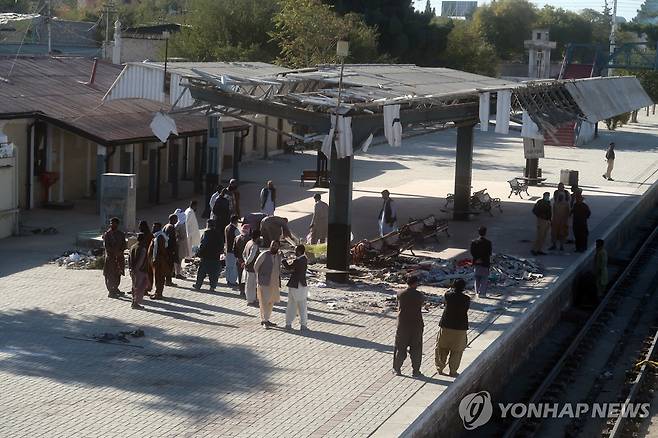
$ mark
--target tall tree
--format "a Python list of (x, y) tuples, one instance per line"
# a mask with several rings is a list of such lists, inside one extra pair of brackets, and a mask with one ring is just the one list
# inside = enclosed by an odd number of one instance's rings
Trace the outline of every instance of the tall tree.
[(658, 3), (654, 0), (645, 0), (637, 11), (637, 15), (632, 21), (636, 23), (647, 24), (658, 24)]
[(489, 76), (495, 76), (497, 72), (498, 60), (494, 49), (484, 40), (471, 21), (456, 21), (452, 30), (448, 36), (447, 48), (441, 57), (442, 65), (456, 69)]
[(190, 11), (187, 17), (187, 26), (171, 39), (172, 56), (178, 56), (197, 61), (272, 61), (278, 56), (278, 48), (267, 33), (274, 29), (272, 18), (280, 9), (276, 0), (191, 0), (189, 4)]
[(435, 10), (431, 5), (431, 1), (429, 0), (427, 0), (426, 3), (424, 11), (424, 14), (429, 16), (433, 17), (436, 15)]
[(525, 52), (523, 41), (529, 36), (537, 18), (537, 8), (527, 0), (500, 0), (477, 8), (473, 16), (473, 21), (478, 31), (495, 50), (500, 58), (506, 60), (523, 60)]
[(274, 17), (274, 29), (270, 34), (275, 42), (279, 45), (280, 55), (277, 60), (281, 64), (292, 67), (300, 68), (325, 63), (333, 63), (337, 61), (336, 50), (336, 42), (341, 39), (347, 39), (350, 43), (350, 49), (349, 62), (375, 62), (379, 57), (377, 50), (377, 34), (375, 30), (364, 23), (357, 14), (347, 14), (343, 16), (336, 14), (332, 7), (324, 4), (318, 0), (280, 0), (281, 9)]
[(545, 5), (538, 13), (535, 25), (539, 28), (549, 28), (550, 39), (557, 42), (557, 50), (559, 54), (563, 53), (564, 47), (570, 43), (590, 43), (592, 40), (592, 23), (582, 16), (574, 12), (551, 6)]

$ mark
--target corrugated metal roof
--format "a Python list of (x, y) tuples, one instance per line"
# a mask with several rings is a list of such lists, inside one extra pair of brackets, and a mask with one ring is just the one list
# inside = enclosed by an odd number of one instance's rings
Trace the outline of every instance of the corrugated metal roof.
[[(103, 103), (102, 98), (121, 72), (123, 67), (99, 61), (94, 84), (90, 85), (84, 84), (89, 78), (94, 60), (85, 58), (29, 57), (15, 59), (11, 58), (0, 58), (0, 78), (5, 78), (8, 82), (0, 81), (0, 117), (7, 118), (17, 114), (39, 114), (48, 119), (70, 127), (103, 144), (126, 143), (133, 139), (155, 138), (149, 126), (154, 113), (162, 109), (167, 110), (170, 106), (144, 99), (121, 100)], [(206, 131), (207, 121), (204, 116), (173, 114), (181, 135)], [(242, 122), (228, 122), (229, 127), (244, 126)], [(162, 83), (160, 74), (160, 88)]]
[(636, 77), (610, 77), (608, 78), (593, 78), (583, 79), (567, 82), (564, 85), (582, 111), (588, 121), (595, 122), (652, 105), (654, 103), (644, 90)]

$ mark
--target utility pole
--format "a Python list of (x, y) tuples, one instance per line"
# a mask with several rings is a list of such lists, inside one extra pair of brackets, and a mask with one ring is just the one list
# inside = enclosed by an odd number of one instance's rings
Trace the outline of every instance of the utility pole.
[(48, 0), (47, 5), (47, 22), (48, 44), (48, 55), (52, 54), (52, 36), (51, 27), (52, 17), (51, 4), (51, 0)]
[[(613, 0), (613, 5), (611, 21), (610, 46), (609, 52), (610, 56), (609, 58), (612, 62), (613, 57), (616, 47), (616, 35), (617, 25), (616, 21), (617, 5), (617, 0)], [(614, 76), (614, 69), (608, 67), (608, 76)]]
[(108, 49), (110, 41), (110, 15), (115, 12), (116, 12), (114, 2), (113, 0), (107, 0), (104, 5), (104, 11), (106, 22), (105, 36), (105, 40), (103, 50), (104, 54), (104, 58), (107, 59), (108, 55)]

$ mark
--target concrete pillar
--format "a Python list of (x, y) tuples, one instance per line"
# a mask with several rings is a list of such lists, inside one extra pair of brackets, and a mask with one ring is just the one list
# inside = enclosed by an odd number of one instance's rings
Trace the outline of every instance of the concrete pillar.
[(115, 23), (114, 38), (114, 42), (112, 50), (112, 64), (121, 64), (121, 51), (122, 47), (121, 32), (121, 24), (118, 19)]
[(86, 173), (85, 182), (86, 186), (85, 191), (85, 196), (90, 198), (91, 194), (91, 183), (90, 185), (91, 177), (91, 159), (92, 161), (91, 155), (92, 143), (86, 140), (84, 140), (86, 147), (86, 159), (85, 163), (86, 167)]
[[(51, 124), (47, 124), (46, 133), (46, 171), (51, 172), (53, 164), (53, 128)], [(52, 189), (52, 184), (47, 190), (47, 196), (46, 198), (47, 202), (51, 202), (52, 198), (51, 199)]]
[(474, 122), (469, 122), (458, 126), (457, 131), (456, 157), (455, 172), (454, 206), (453, 217), (454, 220), (468, 220), (469, 216), (472, 175), (473, 143), (473, 134)]
[(327, 247), (327, 280), (339, 282), (346, 282), (348, 278), (349, 263), (350, 259), (349, 254), (351, 239), (351, 213), (352, 191), (352, 157), (337, 159), (335, 149), (332, 148), (329, 202), (329, 217)]
[(30, 141), (28, 146), (29, 148), (30, 165), (28, 179), (29, 177), (29, 209), (34, 209), (34, 187), (35, 181), (34, 176), (35, 158), (35, 145), (36, 141), (35, 137), (36, 133), (36, 127), (34, 123), (30, 127)]
[(97, 155), (96, 162), (97, 160), (96, 173), (96, 191), (97, 211), (100, 212), (101, 202), (101, 191), (102, 189), (101, 184), (102, 180), (102, 176), (105, 172), (107, 148), (101, 145), (97, 145)]

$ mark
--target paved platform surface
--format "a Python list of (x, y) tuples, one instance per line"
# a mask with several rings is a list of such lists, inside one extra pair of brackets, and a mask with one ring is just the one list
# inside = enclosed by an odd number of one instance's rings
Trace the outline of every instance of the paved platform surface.
[[(74, 211), (55, 213), (38, 210), (24, 216), (29, 226), (56, 225), (59, 235), (18, 237), (0, 241), (0, 402), (3, 407), (0, 424), (3, 436), (195, 436), (342, 436), (397, 435), (454, 380), (436, 374), (433, 364), (433, 348), (442, 309), (436, 308), (425, 315), (424, 379), (411, 379), (408, 361), (400, 378), (390, 374), (396, 313), (379, 307), (364, 311), (328, 306), (341, 294), (393, 294), (393, 290), (369, 291), (355, 287), (338, 288), (311, 287), (309, 334), (260, 329), (257, 309), (250, 308), (232, 291), (221, 287), (216, 294), (192, 291), (190, 282), (179, 281), (179, 287), (165, 289), (165, 302), (147, 302), (148, 311), (131, 311), (128, 301), (107, 299), (99, 271), (69, 271), (43, 262), (72, 246), (74, 232), (95, 227), (96, 219), (87, 202)], [(452, 191), (455, 132), (448, 131), (405, 140), (403, 148), (375, 147), (355, 161), (354, 232), (357, 239), (371, 235), (379, 208), (378, 192), (387, 187), (397, 199), (400, 219), (432, 213), (440, 214), (445, 194)], [(614, 133), (603, 132), (595, 144), (581, 149), (548, 147), (541, 165), (549, 181), (557, 182), (560, 168), (577, 169), (593, 214), (590, 224), (593, 239), (603, 232), (612, 219), (656, 180), (658, 143), (654, 136), (657, 118), (641, 118), (641, 123)], [(493, 196), (504, 198), (503, 212), (464, 223), (450, 223), (452, 237), (442, 239), (442, 248), (465, 249), (479, 223), (487, 224), (496, 251), (527, 257), (535, 223), (530, 213), (533, 200), (507, 199), (506, 180), (522, 173), (523, 161), (521, 142), (512, 136), (476, 135), (473, 188), (487, 187)], [(543, 258), (547, 276), (542, 283), (514, 290), (495, 290), (497, 297), (473, 300), (469, 344), (462, 363), (462, 370), (540, 296), (550, 290), (550, 284), (563, 269), (579, 259), (568, 251)], [(280, 190), (279, 214), (290, 217), (296, 234), (306, 234), (314, 191), (295, 182), (301, 168), (313, 168), (313, 157), (306, 155), (250, 163), (242, 167), (244, 212), (254, 208), (261, 179), (273, 179)], [(98, 333), (130, 330), (140, 327), (147, 335), (123, 347), (75, 339)], [(618, 146), (615, 182), (602, 180), (604, 145), (613, 138)], [(186, 202), (139, 211), (140, 219), (159, 219)], [(283, 324), (284, 301), (275, 308), (274, 321)], [(531, 194), (538, 197), (544, 189), (532, 188)], [(122, 289), (130, 287), (124, 277)]]

